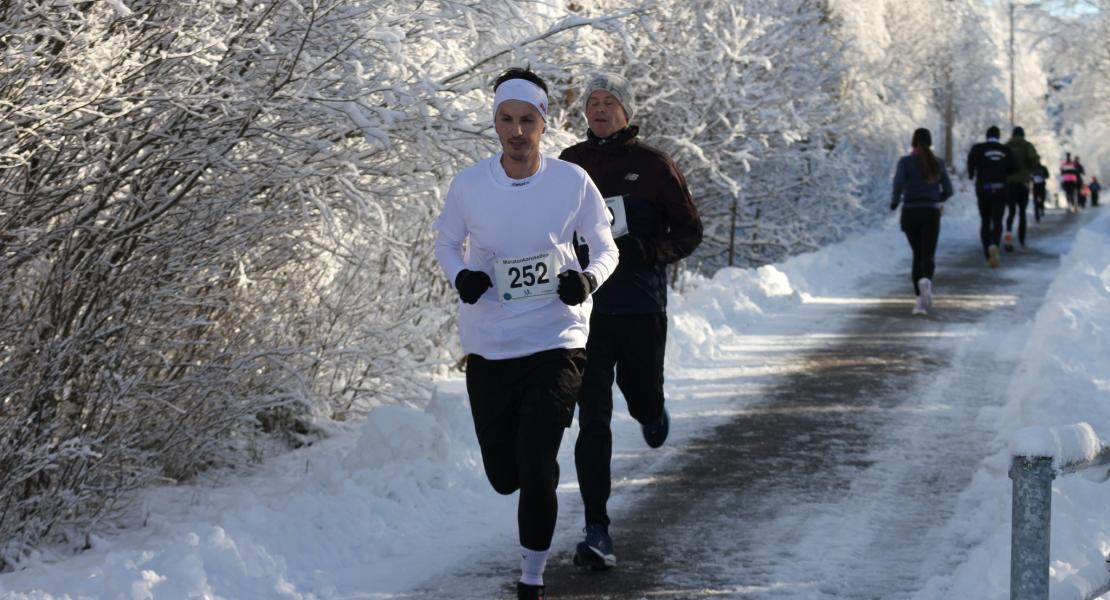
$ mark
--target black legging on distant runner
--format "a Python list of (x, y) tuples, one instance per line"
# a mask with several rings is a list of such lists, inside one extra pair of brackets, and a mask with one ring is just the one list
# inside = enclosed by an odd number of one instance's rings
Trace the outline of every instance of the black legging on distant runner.
[(1046, 183), (1034, 183), (1032, 191), (1033, 194), (1035, 218), (1038, 222), (1045, 212), (1046, 192)]
[(935, 270), (935, 254), (939, 235), (941, 211), (937, 208), (922, 208), (904, 207), (901, 214), (901, 228), (907, 237), (913, 253), (913, 262), (911, 274), (915, 295), (921, 295), (918, 282), (922, 277), (932, 280)]
[(1006, 192), (1004, 186), (997, 189), (987, 189), (977, 186), (978, 207), (981, 220), (980, 234), (984, 255), (989, 258), (988, 249), (990, 245), (998, 246), (1001, 240), (1003, 215), (1005, 211), (1006, 201)]
[(610, 524), (606, 506), (611, 492), (611, 475), (610, 466), (612, 451), (611, 421), (613, 409), (614, 370), (617, 384), (626, 399), (630, 415), (641, 424), (657, 421), (664, 409), (663, 372), (667, 324), (667, 314), (661, 313), (607, 315), (594, 311), (590, 323), (591, 329), (587, 344), (587, 364), (579, 401), (579, 434), (575, 449), (575, 462), (584, 508), (585, 524)]
[(498, 493), (508, 495), (520, 489), (517, 514), (520, 543), (525, 548), (541, 551), (550, 549), (558, 512), (556, 490), (559, 478), (558, 451), (565, 430), (571, 422), (585, 364), (585, 351), (581, 349), (553, 349), (518, 358), (499, 360), (489, 360), (475, 354), (468, 355), (466, 377), (467, 390), (487, 478)]
[(1063, 182), (1062, 186), (1064, 190), (1065, 195), (1069, 209), (1074, 210), (1078, 208), (1078, 184), (1075, 182)]
[(1026, 222), (1026, 211), (1028, 204), (1028, 197), (1029, 193), (1026, 185), (1019, 183), (1009, 182), (1007, 188), (1008, 198), (1007, 196), (1008, 212), (1006, 219), (1006, 231), (1012, 231), (1015, 214), (1018, 216), (1018, 238), (1021, 245), (1025, 246)]

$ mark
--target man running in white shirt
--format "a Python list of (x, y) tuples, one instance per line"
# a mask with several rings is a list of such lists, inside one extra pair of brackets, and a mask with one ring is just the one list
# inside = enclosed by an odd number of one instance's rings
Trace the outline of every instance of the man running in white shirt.
[[(498, 494), (520, 493), (517, 516), (522, 558), (518, 600), (544, 600), (543, 573), (557, 517), (558, 451), (564, 431), (571, 423), (582, 380), (593, 292), (614, 271), (619, 257), (602, 197), (583, 168), (540, 153), (540, 141), (547, 125), (547, 86), (533, 71), (513, 68), (502, 74), (495, 83), (494, 121), (502, 152), (467, 168), (454, 177), (437, 223), (436, 258), (460, 295), (458, 320), (462, 345), (467, 357), (466, 380), (472, 415), (487, 477)], [(575, 230), (590, 243), (591, 261), (580, 273), (573, 243)]]

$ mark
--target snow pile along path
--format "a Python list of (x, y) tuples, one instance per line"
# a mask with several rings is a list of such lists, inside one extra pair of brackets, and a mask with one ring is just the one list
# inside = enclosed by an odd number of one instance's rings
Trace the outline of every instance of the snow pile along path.
[[(1024, 428), (1060, 428), (1057, 433), (1075, 430), (1074, 425), (1086, 423), (1085, 429), (1102, 440), (1110, 439), (1110, 213), (1101, 208), (1091, 223), (1079, 230), (1070, 251), (1065, 256), (1033, 322), (1014, 326), (1028, 327), (1029, 339), (1023, 346), (1020, 366), (1006, 388), (1006, 405), (981, 412), (980, 424), (998, 432), (991, 446), (997, 450), (987, 459), (960, 500), (961, 510), (949, 527), (964, 532), (960, 539), (975, 546), (951, 576), (939, 577), (914, 598), (921, 600), (945, 597), (959, 597), (1001, 600), (1009, 597), (1009, 572), (1011, 509), (1011, 484), (1008, 474), (1012, 450), (1010, 442)], [(1110, 548), (1110, 515), (1105, 506), (1110, 484), (1079, 474), (1057, 477), (1053, 482), (1051, 528), (1051, 590), (1053, 599), (1083, 599), (1106, 583), (1108, 576), (1104, 557)], [(1071, 448), (1073, 455), (1083, 444), (1052, 439), (1042, 444), (1055, 451), (1058, 446)]]

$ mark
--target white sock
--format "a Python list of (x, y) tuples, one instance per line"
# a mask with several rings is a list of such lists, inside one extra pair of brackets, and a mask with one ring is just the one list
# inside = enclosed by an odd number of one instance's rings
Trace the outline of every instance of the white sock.
[(548, 554), (548, 550), (539, 551), (526, 548), (522, 546), (521, 549), (522, 558), (521, 563), (521, 576), (520, 581), (525, 584), (543, 586), (543, 573), (545, 569)]

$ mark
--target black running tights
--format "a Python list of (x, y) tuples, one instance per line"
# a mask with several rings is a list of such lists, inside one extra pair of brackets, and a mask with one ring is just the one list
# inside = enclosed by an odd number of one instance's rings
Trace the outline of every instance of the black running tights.
[(1008, 212), (1006, 218), (1006, 231), (1013, 231), (1013, 225), (1015, 214), (1018, 218), (1018, 238), (1021, 245), (1025, 245), (1026, 231), (1026, 212), (1028, 204), (1029, 191), (1027, 186), (1019, 183), (1009, 182), (1007, 188), (1008, 196), (1007, 200), (1008, 206)]
[(901, 215), (901, 227), (907, 238), (913, 252), (913, 262), (911, 274), (915, 295), (920, 295), (918, 281), (922, 278), (933, 279), (935, 268), (935, 256), (940, 228), (940, 209), (934, 208), (903, 208)]
[(540, 551), (550, 549), (558, 512), (556, 490), (559, 478), (557, 455), (565, 429), (571, 422), (585, 366), (585, 349), (555, 349), (519, 358), (500, 360), (489, 360), (474, 354), (468, 356), (466, 379), (472, 414), (487, 478), (498, 493), (505, 495), (520, 491), (517, 514), (520, 543), (525, 548)]
[(606, 315), (595, 310), (591, 317), (591, 330), (587, 345), (587, 364), (579, 401), (579, 434), (575, 449), (575, 462), (584, 509), (585, 524), (610, 524), (606, 506), (611, 492), (612, 433), (611, 428), (614, 378), (626, 401), (630, 415), (641, 424), (657, 421), (664, 410), (664, 360), (668, 315), (661, 313)]

